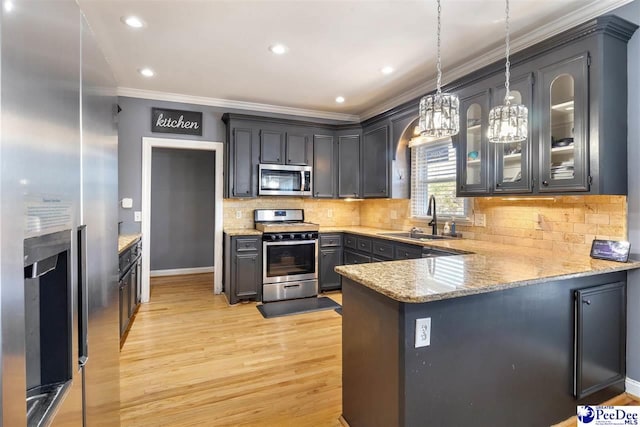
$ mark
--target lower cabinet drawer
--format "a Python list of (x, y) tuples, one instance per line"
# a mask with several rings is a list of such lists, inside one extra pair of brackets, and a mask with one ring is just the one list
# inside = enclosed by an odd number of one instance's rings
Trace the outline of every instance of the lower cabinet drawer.
[(235, 238), (235, 250), (239, 252), (248, 251), (257, 251), (260, 243), (258, 238), (246, 238)]
[(422, 257), (422, 247), (417, 247), (406, 245), (396, 245), (395, 250), (394, 259), (398, 260), (409, 259), (414, 259)]
[(372, 256), (379, 258), (391, 260), (394, 256), (394, 245), (390, 243), (378, 240), (374, 240), (372, 244)]
[(372, 240), (367, 238), (359, 238), (361, 237), (357, 238), (357, 249), (358, 251), (370, 253), (371, 252), (372, 244)]
[(342, 245), (342, 235), (338, 234), (323, 234), (319, 236), (319, 239), (320, 247), (341, 247)]
[(314, 296), (318, 294), (318, 284), (317, 280), (307, 280), (309, 281), (290, 282), (284, 283), (264, 284), (262, 292), (262, 301), (265, 302), (289, 299), (301, 298)]
[(353, 235), (345, 235), (344, 238), (344, 247), (358, 250), (357, 243), (357, 238)]
[(350, 251), (346, 250), (344, 252), (344, 264), (346, 265), (359, 264), (367, 263), (371, 262), (371, 257)]

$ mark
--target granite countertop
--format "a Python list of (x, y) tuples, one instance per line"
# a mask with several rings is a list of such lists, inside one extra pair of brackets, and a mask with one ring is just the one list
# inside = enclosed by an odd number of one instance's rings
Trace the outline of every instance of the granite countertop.
[(495, 291), (546, 282), (550, 280), (559, 280), (640, 268), (640, 261), (632, 261), (625, 263), (592, 259), (588, 255), (556, 254), (533, 249), (467, 239), (457, 239), (423, 242), (381, 235), (393, 231), (359, 227), (322, 227), (320, 232), (347, 232), (438, 248), (468, 252), (469, 254), (443, 257), (340, 266), (335, 269), (338, 273), (397, 301), (411, 303), (420, 303)]
[(142, 234), (138, 233), (133, 234), (121, 235), (118, 236), (118, 253), (120, 254), (129, 248), (140, 238), (141, 238)]
[(252, 228), (224, 228), (223, 232), (231, 236), (252, 235), (256, 235), (256, 236), (264, 234), (260, 231)]

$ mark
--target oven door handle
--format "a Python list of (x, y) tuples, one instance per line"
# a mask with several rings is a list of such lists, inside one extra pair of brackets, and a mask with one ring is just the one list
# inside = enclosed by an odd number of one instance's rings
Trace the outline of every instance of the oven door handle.
[(263, 243), (265, 247), (272, 246), (280, 245), (283, 246), (287, 246), (305, 244), (317, 244), (317, 240), (314, 239), (314, 240), (286, 241), (263, 242)]
[(302, 285), (298, 284), (294, 284), (290, 285), (285, 285), (283, 286), (285, 289), (288, 288), (300, 287)]

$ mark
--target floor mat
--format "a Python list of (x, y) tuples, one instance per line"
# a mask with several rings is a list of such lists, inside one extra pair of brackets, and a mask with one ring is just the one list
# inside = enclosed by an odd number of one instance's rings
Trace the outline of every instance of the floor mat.
[(269, 302), (256, 306), (264, 318), (271, 318), (299, 314), (324, 310), (333, 310), (341, 308), (340, 304), (327, 297), (315, 297), (311, 298), (307, 298), (283, 301)]

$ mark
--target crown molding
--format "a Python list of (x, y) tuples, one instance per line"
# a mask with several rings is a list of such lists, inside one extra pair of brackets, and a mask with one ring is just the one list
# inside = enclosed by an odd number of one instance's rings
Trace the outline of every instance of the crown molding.
[[(511, 40), (511, 51), (515, 53), (532, 46), (562, 32), (593, 19), (634, 1), (635, 0), (609, 0), (607, 1), (596, 1), (577, 9), (571, 13), (541, 26), (530, 32), (516, 39)], [(384, 101), (373, 108), (364, 111), (359, 115), (362, 121), (366, 120), (400, 105), (413, 100), (436, 89), (436, 78), (431, 79), (408, 91)], [(444, 74), (447, 79), (442, 85), (445, 86), (477, 70), (504, 58), (504, 47), (500, 46), (458, 66), (448, 70)]]
[(147, 90), (123, 87), (118, 87), (117, 92), (117, 96), (147, 99), (152, 100), (191, 104), (225, 108), (236, 110), (244, 110), (254, 112), (262, 112), (330, 120), (342, 122), (360, 122), (360, 117), (356, 115), (298, 108), (259, 103), (232, 100), (197, 96)]

